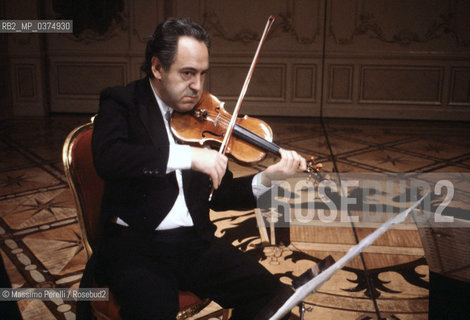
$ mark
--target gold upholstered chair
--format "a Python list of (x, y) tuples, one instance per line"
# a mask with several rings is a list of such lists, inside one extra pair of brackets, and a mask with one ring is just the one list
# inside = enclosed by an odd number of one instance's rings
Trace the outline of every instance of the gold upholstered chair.
[[(63, 147), (63, 161), (66, 177), (74, 198), (84, 247), (89, 258), (96, 247), (101, 201), (103, 193), (104, 182), (98, 175), (94, 166), (92, 156), (91, 141), (93, 129), (93, 118), (91, 122), (80, 126), (73, 130), (67, 137)], [(179, 302), (180, 308), (177, 319), (185, 319), (197, 313), (209, 304), (209, 300), (203, 300), (189, 292), (180, 292), (179, 297)], [(109, 301), (90, 301), (92, 312), (96, 318), (109, 320), (114, 319), (120, 319), (119, 312), (119, 306), (113, 298), (112, 294), (110, 291)]]

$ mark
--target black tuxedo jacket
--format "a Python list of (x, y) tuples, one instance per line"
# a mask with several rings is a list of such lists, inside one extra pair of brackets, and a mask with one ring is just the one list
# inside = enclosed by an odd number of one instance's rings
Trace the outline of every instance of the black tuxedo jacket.
[[(169, 152), (169, 142), (161, 113), (151, 88), (148, 77), (131, 83), (125, 87), (108, 88), (101, 93), (99, 113), (95, 120), (92, 145), (95, 166), (99, 175), (106, 181), (102, 203), (102, 226), (113, 216), (118, 216), (136, 230), (149, 231), (157, 227), (172, 207), (179, 191), (175, 173), (166, 174), (166, 168)], [(207, 175), (191, 170), (183, 170), (183, 187), (187, 206), (197, 229), (206, 237), (212, 236), (215, 229), (209, 218), (209, 209), (220, 210), (243, 210), (254, 208), (256, 204), (251, 185), (252, 176), (234, 179), (231, 171), (227, 171), (219, 188), (214, 194), (210, 203), (208, 200), (211, 189), (210, 180)]]

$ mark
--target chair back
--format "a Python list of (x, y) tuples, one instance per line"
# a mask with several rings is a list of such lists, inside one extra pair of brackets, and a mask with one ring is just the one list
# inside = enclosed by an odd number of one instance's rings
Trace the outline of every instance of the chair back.
[(63, 163), (66, 177), (74, 198), (79, 223), (82, 234), (82, 240), (89, 259), (97, 244), (100, 218), (101, 203), (104, 187), (104, 181), (97, 173), (93, 161), (91, 144), (93, 129), (93, 123), (91, 122), (80, 126), (73, 130), (66, 138), (63, 148)]

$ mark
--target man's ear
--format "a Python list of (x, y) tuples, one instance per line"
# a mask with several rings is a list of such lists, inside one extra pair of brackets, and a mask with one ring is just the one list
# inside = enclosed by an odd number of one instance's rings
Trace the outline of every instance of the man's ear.
[(163, 68), (158, 58), (154, 56), (151, 60), (151, 71), (153, 75), (156, 79), (161, 80), (162, 78), (161, 70)]

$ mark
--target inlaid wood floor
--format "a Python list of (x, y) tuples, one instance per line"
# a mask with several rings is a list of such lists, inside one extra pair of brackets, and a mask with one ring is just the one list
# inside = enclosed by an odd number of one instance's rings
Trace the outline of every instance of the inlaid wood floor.
[[(62, 168), (61, 153), (65, 137), (73, 128), (88, 121), (86, 116), (53, 116), (47, 119), (7, 120), (0, 122), (0, 250), (13, 287), (77, 287), (86, 261), (73, 202)], [(275, 142), (286, 149), (295, 149), (307, 157), (313, 155), (323, 164), (322, 177), (336, 181), (340, 173), (349, 180), (357, 174), (364, 174), (370, 179), (384, 174), (394, 178), (400, 173), (407, 173), (425, 179), (427, 173), (441, 173), (457, 186), (461, 212), (468, 212), (470, 185), (468, 178), (470, 170), (470, 126), (466, 123), (365, 120), (307, 119), (290, 118), (265, 118), (275, 132)], [(304, 300), (314, 310), (305, 313), (305, 319), (427, 319), (428, 305), (429, 269), (416, 223), (408, 219), (406, 223), (395, 226), (350, 262), (314, 293)], [(339, 221), (340, 213), (359, 217), (364, 214), (361, 206), (352, 203), (344, 213), (342, 207), (332, 224), (327, 216), (319, 217), (319, 210), (328, 208), (317, 191), (314, 199), (307, 198), (310, 189), (318, 191), (319, 181), (314, 180), (301, 184), (303, 188), (281, 192), (275, 199), (285, 208), (295, 209), (300, 205), (300, 214), (287, 223), (287, 213), (270, 207), (255, 211), (210, 213), (218, 228), (217, 235), (228, 239), (241, 250), (256, 256), (263, 265), (287, 283), (320, 260), (330, 255), (337, 261), (354, 245), (373, 231), (385, 220), (381, 218), (368, 224)], [(24, 319), (75, 319), (75, 306), (73, 302), (57, 300), (52, 301), (25, 300), (17, 302)], [(231, 161), (230, 167), (237, 176), (257, 172), (276, 160), (269, 155), (264, 161), (253, 167), (244, 167)], [(220, 319), (220, 307), (213, 303), (194, 319)], [(379, 203), (383, 194), (368, 194)], [(305, 177), (297, 177), (290, 185), (303, 181)], [(294, 309), (292, 319), (298, 319), (298, 310)], [(308, 204), (324, 205), (319, 207), (304, 207)], [(394, 206), (398, 207), (401, 201), (394, 199)], [(451, 177), (452, 174), (461, 175), (462, 179)], [(313, 214), (308, 222), (301, 220)], [(400, 211), (394, 207), (392, 214)]]

